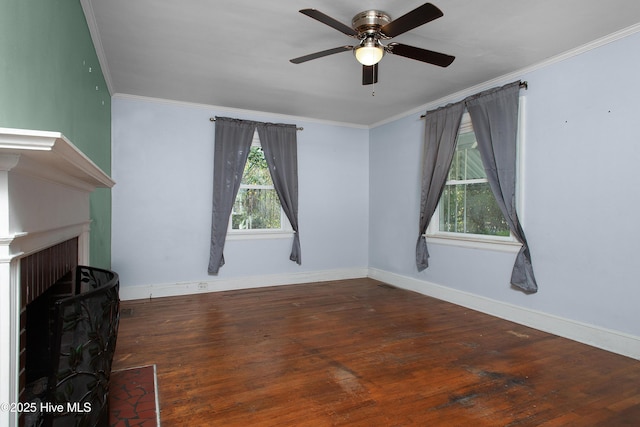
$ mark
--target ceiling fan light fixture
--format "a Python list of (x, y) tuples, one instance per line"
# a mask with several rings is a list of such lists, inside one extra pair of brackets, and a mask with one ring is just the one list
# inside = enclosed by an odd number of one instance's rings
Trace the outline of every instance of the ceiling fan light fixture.
[(366, 66), (371, 66), (377, 64), (381, 60), (384, 55), (385, 51), (383, 46), (376, 39), (369, 37), (364, 40), (354, 49), (354, 54), (359, 63)]

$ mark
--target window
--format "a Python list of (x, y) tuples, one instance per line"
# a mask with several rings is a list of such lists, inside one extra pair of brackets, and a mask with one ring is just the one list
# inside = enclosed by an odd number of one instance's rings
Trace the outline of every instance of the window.
[(427, 231), (427, 236), (439, 238), (482, 241), (498, 243), (517, 243), (511, 235), (509, 228), (495, 200), (486, 176), (469, 114), (465, 112), (463, 116), (452, 163), (442, 196)]
[(287, 231), (291, 231), (291, 227), (281, 207), (279, 199), (273, 184), (263, 151), (256, 133), (250, 149), (243, 173), (241, 184), (232, 210), (228, 229), (231, 234), (268, 233)]

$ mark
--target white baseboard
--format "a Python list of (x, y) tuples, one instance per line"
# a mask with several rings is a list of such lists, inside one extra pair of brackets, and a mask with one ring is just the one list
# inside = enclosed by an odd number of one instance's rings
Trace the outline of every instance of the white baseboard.
[(370, 267), (368, 277), (405, 289), (413, 291), (462, 306), (536, 329), (639, 360), (640, 360), (640, 337), (592, 325), (534, 310), (495, 300), (443, 286), (414, 278)]
[(121, 286), (119, 293), (122, 301), (197, 294), (202, 293), (255, 288), (271, 286), (339, 280), (367, 277), (369, 269), (364, 267), (361, 268), (337, 269), (332, 270), (308, 272), (226, 278), (212, 277), (208, 280), (133, 286)]

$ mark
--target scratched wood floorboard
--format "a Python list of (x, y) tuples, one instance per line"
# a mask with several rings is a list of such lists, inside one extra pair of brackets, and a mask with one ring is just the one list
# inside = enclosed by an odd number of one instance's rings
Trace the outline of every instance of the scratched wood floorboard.
[(350, 280), (263, 288), (124, 302), (113, 369), (157, 364), (162, 426), (467, 426), (607, 426), (640, 425), (640, 362), (405, 290), (398, 289), (370, 279)]

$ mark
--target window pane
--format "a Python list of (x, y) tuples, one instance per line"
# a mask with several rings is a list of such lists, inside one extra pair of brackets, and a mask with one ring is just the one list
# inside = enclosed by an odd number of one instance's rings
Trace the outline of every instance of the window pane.
[(231, 218), (232, 229), (240, 230), (245, 229), (281, 229), (281, 212), (280, 203), (275, 189), (254, 189), (240, 188), (232, 211)]
[(469, 184), (446, 185), (440, 203), (440, 222), (439, 231), (500, 236), (509, 236), (509, 229), (495, 200), (488, 183), (489, 182)]
[(457, 144), (451, 168), (449, 173), (448, 180), (465, 180), (487, 178), (485, 173), (475, 137), (474, 132), (461, 133), (458, 137)]
[(264, 154), (261, 146), (252, 146), (248, 155), (248, 159), (243, 173), (243, 177), (241, 183), (247, 185), (273, 185)]

